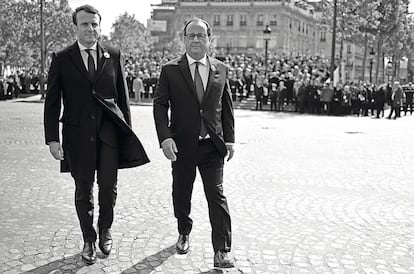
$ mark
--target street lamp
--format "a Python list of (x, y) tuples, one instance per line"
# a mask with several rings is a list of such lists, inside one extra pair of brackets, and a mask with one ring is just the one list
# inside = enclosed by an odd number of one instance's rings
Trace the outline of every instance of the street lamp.
[(337, 13), (337, 0), (334, 0), (333, 18), (332, 35), (331, 54), (330, 74), (331, 83), (333, 84), (334, 82), (335, 61), (334, 56), (335, 58), (336, 39), (336, 31)]
[(271, 29), (268, 24), (263, 31), (263, 35), (265, 42), (265, 77), (267, 77), (268, 63), (268, 42), (271, 38)]
[(39, 78), (40, 85), (41, 99), (44, 99), (45, 93), (44, 87), (45, 75), (44, 76), (45, 67), (44, 69), (45, 63), (45, 51), (44, 47), (45, 43), (44, 31), (43, 14), (43, 10), (44, 0), (40, 0), (40, 27), (41, 47), (40, 51), (41, 55), (41, 62), (40, 64), (41, 66)]
[(372, 71), (374, 59), (375, 53), (372, 47), (371, 46), (371, 51), (369, 53), (370, 58), (369, 56), (370, 71), (370, 82), (372, 85)]

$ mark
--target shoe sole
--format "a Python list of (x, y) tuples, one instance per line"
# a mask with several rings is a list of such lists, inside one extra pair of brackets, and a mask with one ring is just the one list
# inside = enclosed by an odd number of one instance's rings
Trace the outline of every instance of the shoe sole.
[(96, 260), (93, 261), (85, 259), (86, 258), (82, 257), (82, 261), (89, 265), (95, 264), (96, 262)]
[(99, 248), (104, 255), (109, 256), (111, 252), (111, 251), (108, 252), (104, 251), (104, 250), (99, 244)]
[(176, 247), (176, 249), (177, 253), (183, 255), (183, 254), (187, 254), (189, 251), (189, 249), (185, 250), (180, 249)]
[(217, 268), (233, 268), (236, 266), (232, 265), (225, 265), (221, 266), (217, 264), (214, 264), (214, 267)]

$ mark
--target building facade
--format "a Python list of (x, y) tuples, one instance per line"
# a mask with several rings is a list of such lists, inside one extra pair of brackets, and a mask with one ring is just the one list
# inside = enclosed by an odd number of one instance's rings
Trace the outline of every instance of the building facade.
[[(155, 51), (168, 49), (168, 44), (182, 36), (182, 31), (186, 21), (194, 17), (202, 18), (209, 22), (213, 30), (213, 44), (216, 54), (223, 55), (244, 53), (245, 54), (263, 54), (265, 50), (264, 30), (268, 25), (271, 30), (270, 39), (268, 43), (268, 55), (296, 55), (319, 56), (327, 59), (331, 59), (332, 31), (332, 22), (326, 20), (317, 3), (303, 0), (163, 0), (160, 5), (152, 5), (153, 9), (151, 17), (148, 21), (148, 25), (154, 40)], [(370, 60), (376, 60), (375, 53), (367, 56), (364, 70), (364, 48), (355, 44), (343, 41), (342, 46), (337, 36), (335, 62), (339, 70), (339, 82), (366, 82), (376, 74), (377, 65)], [(378, 75), (382, 75), (384, 70), (380, 65)], [(363, 70), (366, 71), (362, 80)]]
[(166, 22), (167, 29), (151, 29), (151, 34), (157, 37), (155, 47), (162, 50), (166, 41), (170, 41), (180, 34), (186, 21), (193, 17), (199, 17), (208, 21), (213, 29), (215, 47), (218, 51), (226, 54), (243, 52), (252, 53), (263, 52), (265, 44), (263, 31), (267, 24), (272, 30), (268, 44), (270, 52), (275, 54), (326, 55), (326, 47), (320, 44), (327, 42), (326, 27), (321, 25), (315, 16), (312, 6), (303, 1), (299, 2), (287, 0), (195, 0), (165, 0), (159, 5), (153, 5), (153, 13), (148, 25), (162, 25), (162, 21)]

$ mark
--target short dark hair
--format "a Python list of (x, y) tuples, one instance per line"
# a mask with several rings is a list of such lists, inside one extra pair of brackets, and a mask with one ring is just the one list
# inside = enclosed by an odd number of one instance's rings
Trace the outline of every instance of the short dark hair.
[(186, 22), (184, 28), (183, 33), (184, 31), (184, 37), (186, 34), (186, 30), (189, 24), (195, 22), (200, 22), (204, 23), (207, 27), (207, 33), (208, 37), (210, 37), (212, 33), (212, 30), (208, 22), (200, 18), (196, 17), (195, 17), (191, 19)]
[(72, 14), (72, 20), (75, 25), (77, 25), (77, 16), (78, 12), (82, 11), (93, 14), (97, 14), (99, 17), (99, 22), (101, 22), (101, 15), (100, 15), (98, 10), (92, 6), (90, 5), (83, 5), (79, 7), (75, 9), (75, 10)]

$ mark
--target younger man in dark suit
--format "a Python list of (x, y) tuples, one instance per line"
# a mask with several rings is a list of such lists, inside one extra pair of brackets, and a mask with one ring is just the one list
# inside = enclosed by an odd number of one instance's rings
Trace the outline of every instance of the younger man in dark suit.
[[(75, 204), (84, 240), (82, 260), (91, 265), (96, 262), (95, 242), (98, 237), (93, 225), (94, 204), (93, 199), (93, 184), (96, 170), (99, 189), (99, 215), (98, 219), (99, 247), (104, 255), (110, 255), (112, 244), (111, 230), (114, 214), (114, 210), (117, 194), (117, 176), (118, 168), (126, 168), (141, 165), (149, 161), (141, 144), (131, 129), (131, 123), (128, 94), (120, 51), (110, 47), (106, 47), (99, 42), (101, 16), (95, 8), (86, 5), (77, 8), (73, 14), (73, 21), (78, 38), (74, 44), (54, 55), (50, 68), (48, 78), (48, 91), (46, 96), (44, 114), (45, 140), (53, 157), (61, 162), (61, 172), (70, 172), (75, 182)], [(62, 137), (62, 145), (59, 136), (59, 121), (63, 122)], [(59, 119), (61, 107), (63, 102), (63, 116)]]

